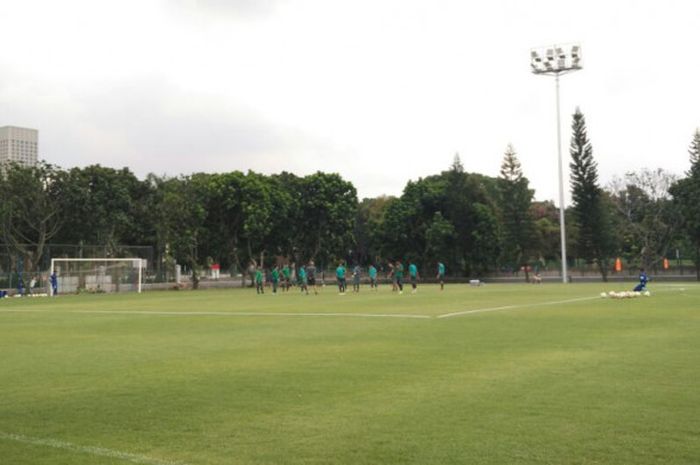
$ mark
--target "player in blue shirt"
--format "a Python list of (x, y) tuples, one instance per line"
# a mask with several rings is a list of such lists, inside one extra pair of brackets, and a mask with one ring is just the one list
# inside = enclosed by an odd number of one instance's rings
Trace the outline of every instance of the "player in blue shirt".
[(650, 280), (645, 272), (644, 268), (640, 268), (639, 284), (634, 288), (635, 293), (636, 292), (642, 292), (647, 289), (646, 288), (647, 282)]
[(57, 275), (55, 271), (55, 269), (50, 276), (50, 282), (52, 291), (51, 295), (54, 296), (58, 295), (58, 286)]
[(445, 265), (441, 262), (438, 262), (438, 269), (437, 278), (440, 284), (440, 288), (442, 292), (444, 289)]

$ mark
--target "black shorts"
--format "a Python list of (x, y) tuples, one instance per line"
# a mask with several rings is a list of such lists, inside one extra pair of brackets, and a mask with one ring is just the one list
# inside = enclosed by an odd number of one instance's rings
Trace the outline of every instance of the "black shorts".
[(316, 283), (316, 281), (314, 277), (309, 277), (308, 280), (308, 284), (314, 286)]

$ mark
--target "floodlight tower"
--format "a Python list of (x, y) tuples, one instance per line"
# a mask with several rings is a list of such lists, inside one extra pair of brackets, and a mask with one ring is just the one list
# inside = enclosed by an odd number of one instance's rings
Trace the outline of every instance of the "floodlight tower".
[(560, 224), (562, 268), (562, 282), (567, 283), (567, 265), (565, 219), (563, 168), (561, 142), (561, 137), (559, 81), (561, 75), (573, 72), (582, 69), (581, 58), (581, 50), (580, 45), (556, 46), (531, 50), (531, 66), (533, 74), (554, 76), (556, 85), (557, 144), (558, 156)]

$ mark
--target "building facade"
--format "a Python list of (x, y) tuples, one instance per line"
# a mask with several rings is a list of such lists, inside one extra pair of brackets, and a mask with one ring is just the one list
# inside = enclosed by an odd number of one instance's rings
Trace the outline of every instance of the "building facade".
[(0, 127), (0, 165), (6, 165), (12, 163), (16, 163), (25, 166), (35, 166), (38, 161), (38, 130), (11, 126)]

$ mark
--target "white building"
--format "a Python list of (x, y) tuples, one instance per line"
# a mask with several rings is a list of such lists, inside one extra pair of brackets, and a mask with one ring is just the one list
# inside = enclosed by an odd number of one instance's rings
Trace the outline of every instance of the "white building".
[(0, 127), (0, 165), (4, 165), (12, 162), (20, 164), (24, 166), (33, 166), (37, 164), (38, 158), (38, 131), (34, 129), (16, 127), (12, 126)]

